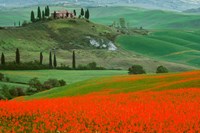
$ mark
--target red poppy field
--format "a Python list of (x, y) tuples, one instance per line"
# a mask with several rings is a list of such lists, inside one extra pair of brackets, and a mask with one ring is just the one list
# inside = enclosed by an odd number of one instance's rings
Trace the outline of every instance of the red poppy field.
[(113, 132), (146, 132), (183, 133), (196, 133), (200, 132), (200, 89), (186, 89), (168, 90), (156, 92), (157, 91), (141, 92), (136, 92), (124, 94), (111, 94), (95, 93), (83, 96), (70, 97), (66, 98), (45, 99), (26, 101), (0, 101), (0, 132), (4, 133), (27, 132), (41, 133), (46, 132), (69, 132), (73, 133), (78, 132), (96, 133)]

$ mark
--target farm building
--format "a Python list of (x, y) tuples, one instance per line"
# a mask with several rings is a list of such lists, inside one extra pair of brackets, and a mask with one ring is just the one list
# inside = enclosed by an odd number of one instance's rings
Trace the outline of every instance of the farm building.
[(56, 14), (56, 18), (59, 18), (57, 19), (62, 18), (70, 18), (74, 17), (74, 14), (69, 12), (70, 11), (64, 10), (60, 11), (56, 11), (53, 13), (51, 13), (51, 17), (54, 18), (54, 14)]

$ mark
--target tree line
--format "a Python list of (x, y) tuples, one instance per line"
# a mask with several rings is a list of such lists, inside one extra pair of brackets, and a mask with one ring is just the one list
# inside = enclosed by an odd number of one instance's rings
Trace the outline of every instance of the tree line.
[(32, 9), (31, 13), (31, 17), (30, 18), (31, 22), (34, 22), (43, 20), (47, 18), (49, 18), (50, 14), (50, 10), (49, 6), (46, 6), (44, 10), (41, 11), (40, 5), (39, 7), (38, 5), (37, 13), (37, 17), (36, 17), (34, 12)]
[[(51, 50), (49, 53), (49, 68), (56, 68), (57, 66), (57, 62), (56, 54), (55, 50), (53, 54)], [(22, 64), (21, 63), (21, 58), (19, 49), (17, 47), (15, 54), (15, 61), (14, 63), (18, 65)], [(73, 51), (72, 58), (72, 69), (76, 69), (76, 60), (75, 51)], [(5, 66), (6, 65), (6, 61), (4, 53), (2, 51), (1, 60), (1, 66)], [(40, 52), (39, 63), (41, 65), (43, 65), (43, 52)]]
[(96, 62), (92, 62), (86, 65), (78, 65), (77, 67), (76, 58), (76, 54), (74, 50), (72, 53), (72, 67), (66, 66), (64, 65), (58, 66), (57, 61), (56, 51), (55, 50), (51, 50), (49, 53), (49, 60), (48, 64), (44, 64), (43, 61), (44, 61), (43, 52), (40, 52), (39, 55), (39, 59), (34, 62), (21, 62), (21, 57), (19, 49), (17, 47), (15, 54), (15, 61), (11, 62), (6, 62), (6, 59), (4, 53), (1, 54), (1, 60), (0, 69), (7, 70), (35, 70), (48, 69), (52, 69), (69, 70), (104, 70), (105, 68), (97, 66)]

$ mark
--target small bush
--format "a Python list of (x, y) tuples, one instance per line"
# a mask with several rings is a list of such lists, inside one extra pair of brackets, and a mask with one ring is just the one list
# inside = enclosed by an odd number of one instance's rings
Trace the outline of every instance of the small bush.
[(159, 66), (156, 71), (156, 73), (168, 73), (168, 69), (167, 68), (163, 66)]
[(138, 65), (134, 65), (128, 69), (130, 75), (131, 74), (145, 74), (146, 73), (142, 66)]
[(97, 68), (97, 63), (96, 62), (92, 62), (87, 65), (87, 66), (89, 70), (93, 70)]
[(60, 82), (56, 79), (49, 79), (48, 81), (44, 82), (43, 88), (44, 87), (46, 89), (50, 89), (55, 87), (59, 87), (60, 86)]
[(11, 88), (9, 91), (9, 92), (13, 97), (17, 97), (18, 96), (18, 92), (16, 88)]
[(16, 88), (17, 92), (18, 92), (18, 96), (25, 96), (25, 92), (24, 92), (23, 88), (18, 88), (20, 87)]
[(39, 78), (34, 78), (29, 81), (29, 86), (33, 88), (35, 88), (39, 91), (41, 91), (43, 87), (41, 83), (38, 79)]
[(11, 98), (12, 100), (12, 95), (10, 94), (8, 86), (4, 85), (1, 90), (1, 93), (5, 98), (10, 100)]
[(1, 80), (4, 82), (9, 82), (11, 80), (7, 77), (5, 77)]
[(0, 94), (0, 100), (6, 100), (6, 97), (2, 94)]
[(0, 80), (1, 82), (4, 78), (4, 74), (0, 73)]
[(65, 86), (66, 84), (67, 83), (63, 80), (59, 80), (60, 86)]

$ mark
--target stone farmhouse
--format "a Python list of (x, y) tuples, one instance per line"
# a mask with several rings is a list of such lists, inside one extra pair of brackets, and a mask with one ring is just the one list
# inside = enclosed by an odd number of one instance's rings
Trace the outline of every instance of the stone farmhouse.
[[(73, 18), (74, 16), (74, 14), (66, 10), (63, 10), (59, 11), (55, 11), (56, 13), (56, 17), (57, 19), (66, 18)], [(54, 18), (54, 13), (55, 12), (51, 13), (51, 17)]]

